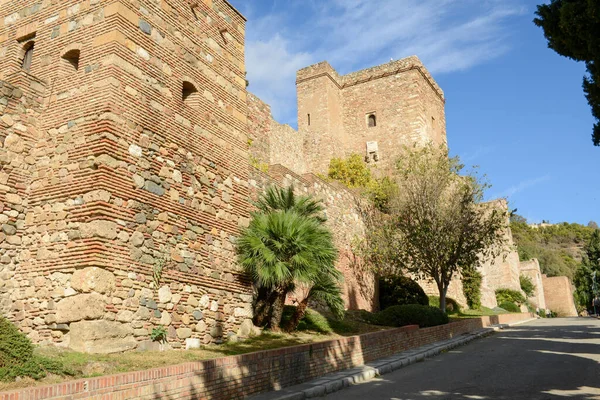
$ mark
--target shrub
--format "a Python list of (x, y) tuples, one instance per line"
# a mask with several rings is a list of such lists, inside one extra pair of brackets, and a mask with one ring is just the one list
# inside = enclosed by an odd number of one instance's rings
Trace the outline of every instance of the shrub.
[(499, 307), (507, 311), (512, 312), (520, 312), (520, 309), (518, 305), (513, 302), (507, 301), (505, 301), (501, 303), (500, 302)]
[(482, 277), (481, 273), (474, 268), (469, 268), (464, 270), (462, 274), (463, 292), (465, 296), (467, 301), (467, 305), (472, 309), (481, 309), (481, 289)]
[(32, 358), (33, 356), (33, 346), (30, 340), (11, 323), (7, 319), (0, 317), (0, 368), (6, 368)]
[(418, 283), (408, 277), (402, 276), (390, 276), (379, 279), (379, 293), (380, 309), (383, 310), (391, 306), (410, 304), (415, 304), (428, 305), (429, 301), (428, 297)]
[(29, 377), (37, 380), (46, 377), (48, 373), (60, 375), (72, 375), (72, 372), (66, 369), (60, 362), (45, 358), (34, 354), (34, 347), (30, 340), (11, 323), (6, 319), (0, 316), (0, 381), (13, 381), (18, 377)]
[(535, 288), (535, 286), (531, 278), (523, 275), (522, 275), (520, 277), (520, 286), (523, 291), (526, 295), (528, 297), (529, 297), (533, 296)]
[(402, 305), (392, 306), (372, 315), (371, 322), (378, 325), (391, 326), (398, 327), (408, 325), (418, 325), (421, 327), (427, 327), (445, 324), (449, 321), (448, 316), (438, 308), (434, 307), (417, 304)]
[[(448, 314), (452, 314), (459, 313), (460, 311), (460, 307), (458, 303), (453, 299), (449, 297), (446, 297), (446, 311)], [(439, 309), (440, 305), (440, 298), (437, 296), (429, 296), (429, 306), (435, 307)]]
[(166, 342), (168, 333), (165, 327), (161, 325), (162, 326), (154, 327), (152, 330), (150, 337), (152, 341), (165, 342)]
[(523, 304), (527, 301), (526, 300), (522, 293), (516, 290), (505, 288), (495, 290), (496, 298), (498, 303), (510, 302), (518, 304), (518, 305)]
[(536, 314), (542, 318), (546, 318), (546, 310), (541, 308), (540, 308), (538, 313)]

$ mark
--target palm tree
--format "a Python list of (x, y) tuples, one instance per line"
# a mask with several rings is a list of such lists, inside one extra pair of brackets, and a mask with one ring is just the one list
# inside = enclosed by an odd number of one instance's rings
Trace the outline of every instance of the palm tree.
[(252, 220), (237, 242), (238, 259), (245, 272), (251, 276), (257, 291), (255, 306), (255, 324), (262, 326), (267, 325), (273, 330), (279, 330), (284, 303), (287, 295), (295, 290), (298, 285), (310, 288), (309, 294), (301, 303), (291, 321), (285, 326), (286, 330), (293, 330), (304, 315), (309, 299), (321, 300), (326, 304), (338, 315), (343, 312), (343, 302), (339, 285), (342, 275), (333, 267), (338, 256), (331, 232), (325, 227), (323, 218), (318, 215), (323, 209), (321, 202), (313, 199), (309, 196), (294, 196), (293, 188), (283, 189), (270, 187), (255, 204), (259, 211), (252, 214)]
[(311, 196), (297, 196), (294, 192), (294, 187), (292, 185), (285, 189), (272, 186), (268, 187), (265, 191), (254, 204), (259, 211), (266, 213), (277, 211), (294, 211), (303, 216), (312, 217), (323, 223), (327, 219), (323, 217), (324, 209), (322, 201), (315, 199)]

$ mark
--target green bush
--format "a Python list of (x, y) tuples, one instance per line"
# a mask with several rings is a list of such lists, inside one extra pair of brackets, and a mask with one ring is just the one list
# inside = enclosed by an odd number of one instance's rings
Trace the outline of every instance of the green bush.
[(507, 301), (505, 301), (501, 303), (500, 302), (499, 307), (507, 311), (512, 312), (520, 312), (520, 309), (518, 305), (513, 302)]
[[(449, 297), (446, 297), (446, 312), (449, 314), (455, 314), (460, 312), (460, 307), (458, 303), (453, 299)], [(440, 298), (437, 296), (429, 296), (429, 306), (435, 307), (438, 308), (440, 307)]]
[(418, 325), (421, 327), (427, 327), (445, 324), (449, 321), (447, 314), (443, 313), (439, 308), (417, 304), (402, 305), (392, 306), (372, 315), (371, 322), (378, 325), (398, 327), (408, 325)]
[(467, 305), (468, 305), (470, 309), (477, 309), (481, 308), (481, 292), (482, 274), (474, 268), (469, 268), (464, 270), (462, 274), (463, 292), (467, 301)]
[(391, 306), (410, 304), (415, 304), (428, 305), (429, 301), (428, 297), (418, 283), (408, 277), (402, 276), (390, 276), (379, 279), (379, 293), (380, 309), (383, 310)]
[[(339, 324), (343, 330), (344, 325), (343, 321), (333, 321), (333, 319), (329, 319), (320, 313), (312, 309), (307, 309), (305, 315), (301, 320), (296, 329), (298, 331), (310, 331), (328, 334), (334, 332)], [(284, 307), (283, 315), (280, 326), (284, 326), (292, 317), (297, 307), (288, 305)]]
[(33, 345), (29, 339), (14, 326), (11, 322), (0, 316), (0, 368), (6, 368), (30, 359), (33, 357)]
[(531, 278), (527, 276), (521, 275), (520, 278), (520, 286), (522, 290), (526, 295), (528, 297), (534, 296), (533, 295), (536, 287)]
[(522, 293), (516, 290), (505, 288), (495, 290), (497, 302), (498, 304), (506, 302), (510, 302), (515, 303), (518, 305), (525, 304), (526, 300)]
[(45, 358), (34, 354), (34, 347), (30, 340), (11, 323), (6, 319), (0, 316), (0, 381), (13, 381), (18, 377), (29, 377), (38, 380), (46, 377), (48, 373), (60, 375), (73, 375), (60, 362)]

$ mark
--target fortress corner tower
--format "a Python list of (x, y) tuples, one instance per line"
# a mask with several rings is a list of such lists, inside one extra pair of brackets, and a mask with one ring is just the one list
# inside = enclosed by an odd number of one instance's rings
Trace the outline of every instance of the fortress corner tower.
[(109, 352), (151, 347), (150, 334), (155, 327), (166, 326), (171, 344), (179, 347), (191, 336), (205, 343), (218, 342), (238, 332), (239, 327), (251, 317), (251, 289), (235, 263), (233, 239), (248, 222), (247, 110), (244, 56), (245, 19), (225, 0), (98, 0), (26, 1), (0, 0), (0, 8), (0, 182), (0, 199), (2, 223), (0, 277), (1, 311), (37, 342), (51, 342), (89, 352)]

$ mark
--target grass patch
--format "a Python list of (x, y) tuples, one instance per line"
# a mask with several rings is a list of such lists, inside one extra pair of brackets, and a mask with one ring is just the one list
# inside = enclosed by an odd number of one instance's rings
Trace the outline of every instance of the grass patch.
[(301, 323), (300, 330), (291, 334), (265, 332), (261, 335), (238, 342), (229, 342), (219, 345), (208, 345), (196, 350), (147, 351), (141, 352), (134, 351), (107, 355), (82, 353), (55, 347), (37, 347), (34, 351), (37, 356), (58, 362), (69, 367), (72, 376), (68, 378), (50, 374), (45, 378), (38, 380), (28, 378), (22, 379), (17, 382), (4, 383), (0, 382), (0, 391), (11, 390), (39, 385), (45, 385), (57, 383), (70, 379), (76, 379), (142, 370), (190, 362), (292, 346), (313, 343), (375, 331), (384, 330), (390, 328), (379, 326), (369, 325), (362, 317), (366, 311), (352, 311), (346, 312), (346, 318), (340, 322), (327, 313), (322, 313), (312, 310), (308, 310), (307, 316)]
[(479, 309), (474, 310), (468, 309), (462, 310), (458, 313), (451, 316), (454, 318), (469, 318), (485, 316), (489, 316), (505, 314), (509, 313), (508, 311), (500, 309), (491, 309), (483, 306)]

